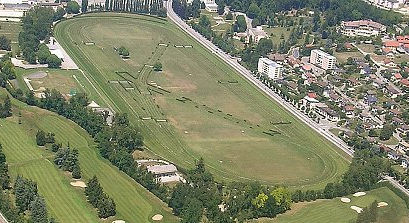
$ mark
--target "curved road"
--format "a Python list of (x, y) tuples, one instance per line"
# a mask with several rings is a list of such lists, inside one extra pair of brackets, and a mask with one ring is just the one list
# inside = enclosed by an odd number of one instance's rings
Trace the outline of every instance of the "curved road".
[[(334, 144), (347, 154), (352, 157), (354, 152), (346, 143), (336, 136), (330, 132), (322, 128), (303, 113), (300, 111), (294, 108), (292, 104), (288, 102), (283, 99), (272, 90), (263, 84), (262, 82), (252, 75), (252, 73), (240, 64), (233, 58), (220, 49), (211, 42), (204, 37), (193, 29), (187, 24), (173, 11), (172, 4), (172, 0), (168, 0), (165, 4), (167, 11), (168, 17), (177, 25), (183, 30), (196, 40), (202, 45), (220, 58), (236, 70), (240, 74), (248, 80), (255, 85), (262, 91), (282, 106), (287, 110), (321, 135)], [(393, 185), (409, 196), (409, 190), (406, 189), (396, 181), (389, 177), (384, 178), (389, 181)]]

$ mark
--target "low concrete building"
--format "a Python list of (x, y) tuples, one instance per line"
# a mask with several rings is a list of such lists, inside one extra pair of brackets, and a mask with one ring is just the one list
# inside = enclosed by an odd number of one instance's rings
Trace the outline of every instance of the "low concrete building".
[(165, 165), (155, 165), (147, 166), (147, 170), (154, 175), (156, 181), (159, 182), (163, 183), (172, 182), (176, 182), (181, 181), (181, 179), (177, 172), (179, 172), (178, 171), (175, 165), (171, 164), (167, 164)]

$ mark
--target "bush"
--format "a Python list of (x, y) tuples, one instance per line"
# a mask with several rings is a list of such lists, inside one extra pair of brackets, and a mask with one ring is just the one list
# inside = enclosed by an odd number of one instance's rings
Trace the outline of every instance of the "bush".
[(156, 62), (153, 67), (154, 69), (154, 71), (162, 71), (162, 64), (160, 62)]

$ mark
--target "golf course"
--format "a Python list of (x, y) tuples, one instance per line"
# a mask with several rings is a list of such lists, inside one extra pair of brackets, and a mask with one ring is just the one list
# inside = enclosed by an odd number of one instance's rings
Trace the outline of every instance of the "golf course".
[[(1, 131), (0, 138), (13, 180), (19, 175), (37, 181), (39, 193), (45, 198), (50, 215), (56, 218), (57, 222), (111, 222), (115, 220), (126, 220), (126, 222), (152, 222), (152, 216), (158, 214), (163, 215), (163, 222), (177, 222), (177, 218), (172, 215), (170, 209), (160, 200), (132, 179), (114, 167), (106, 160), (101, 157), (91, 137), (81, 128), (74, 123), (58, 115), (38, 108), (29, 106), (13, 99), (12, 103), (14, 116), (9, 118), (0, 120)], [(56, 141), (65, 144), (70, 143), (70, 147), (78, 149), (80, 165), (82, 170), (82, 181), (86, 182), (91, 178), (96, 175), (107, 194), (115, 200), (117, 213), (115, 218), (99, 219), (96, 210), (87, 201), (82, 188), (74, 187), (70, 184), (72, 180), (70, 174), (59, 169), (53, 162), (54, 154), (44, 147), (37, 147), (35, 135), (38, 130), (55, 133)], [(1, 96), (5, 96), (5, 91), (1, 91)]]
[[(164, 19), (140, 15), (108, 13), (92, 13), (63, 21), (57, 24), (53, 34), (82, 71), (77, 77), (84, 91), (98, 104), (109, 107), (118, 112), (127, 113), (132, 123), (141, 129), (147, 150), (153, 155), (170, 161), (184, 168), (191, 168), (196, 160), (203, 157), (210, 171), (220, 180), (226, 181), (237, 180), (257, 180), (265, 184), (284, 184), (288, 186), (308, 189), (321, 188), (328, 182), (335, 182), (346, 170), (348, 162), (345, 154), (285, 110), (238, 74), (229, 66), (205, 49), (172, 23)], [(129, 58), (121, 58), (116, 50), (122, 46), (129, 50)], [(157, 61), (163, 65), (162, 71), (154, 71), (153, 66)]]
[(336, 223), (355, 222), (357, 217), (357, 212), (351, 209), (350, 206), (367, 207), (374, 201), (381, 202), (385, 202), (389, 205), (383, 207), (379, 207), (377, 222), (395, 222), (404, 223), (409, 222), (408, 216), (409, 212), (405, 203), (403, 200), (386, 187), (382, 187), (368, 192), (365, 196), (359, 197), (348, 196), (351, 200), (351, 203), (344, 203), (340, 201), (340, 198), (336, 198), (329, 200), (319, 200), (312, 202), (305, 202), (294, 204), (291, 211), (281, 215), (274, 219), (259, 219), (257, 223), (298, 223), (307, 222)]

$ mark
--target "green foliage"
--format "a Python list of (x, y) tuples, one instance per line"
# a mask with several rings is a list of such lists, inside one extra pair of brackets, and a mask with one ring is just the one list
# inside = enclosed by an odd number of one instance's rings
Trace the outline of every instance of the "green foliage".
[(139, 13), (145, 13), (153, 15), (157, 15), (161, 17), (166, 17), (166, 10), (164, 7), (163, 2), (162, 0), (152, 1), (135, 0), (123, 1), (123, 2), (119, 0), (106, 0), (105, 3), (105, 10), (108, 11), (122, 12)]
[(64, 148), (60, 148), (57, 152), (54, 159), (54, 163), (60, 168), (65, 171), (73, 172), (75, 168), (76, 172), (77, 171), (76, 175), (80, 177), (80, 171), (79, 167), (78, 158), (78, 150), (76, 149)]
[(10, 51), (11, 49), (11, 42), (6, 36), (2, 35), (1, 37), (0, 35), (0, 49)]
[(87, 196), (88, 200), (94, 207), (98, 209), (98, 216), (101, 218), (105, 218), (116, 215), (116, 206), (114, 200), (107, 195), (105, 193), (98, 180), (96, 176), (93, 177), (93, 178), (88, 181), (87, 186), (85, 190), (85, 195)]
[(39, 48), (40, 40), (45, 40), (51, 33), (51, 27), (54, 20), (54, 11), (50, 8), (36, 6), (29, 10), (25, 15), (22, 20), (23, 26), (22, 30), (19, 35), (19, 44), (24, 56), (25, 60), (30, 63), (35, 64), (36, 62), (36, 53)]
[(162, 64), (160, 62), (156, 62), (153, 67), (154, 69), (154, 71), (162, 71)]
[(4, 153), (3, 152), (2, 146), (0, 143), (0, 183), (2, 190), (7, 189), (9, 188), (10, 184), (10, 179), (8, 171), (8, 166), (6, 162), (6, 157)]
[(236, 21), (234, 25), (234, 31), (237, 32), (245, 32), (247, 29), (247, 24), (244, 16), (242, 15), (240, 15), (236, 17)]
[(45, 201), (42, 197), (38, 196), (35, 196), (34, 200), (30, 203), (30, 221), (34, 223), (48, 223), (48, 215)]
[(379, 139), (383, 141), (389, 140), (393, 135), (395, 128), (393, 125), (385, 125), (382, 129), (379, 135)]
[(39, 49), (37, 53), (37, 58), (39, 63), (42, 64), (46, 64), (48, 61), (48, 59), (51, 55), (50, 51), (46, 45), (44, 44), (40, 44), (39, 47)]
[(77, 163), (78, 164), (74, 165), (72, 173), (72, 177), (75, 179), (80, 179), (81, 177), (81, 169), (79, 164)]
[(19, 175), (16, 179), (14, 186), (15, 202), (19, 212), (23, 212), (29, 209), (29, 204), (30, 206), (31, 202), (35, 200), (38, 194), (37, 185), (35, 182), (24, 178), (20, 176)]
[(233, 14), (229, 11), (227, 15), (226, 16), (226, 20), (233, 20)]
[(70, 1), (67, 3), (66, 12), (69, 14), (78, 14), (80, 12), (80, 8), (79, 4), (75, 1)]
[(83, 13), (87, 12), (88, 8), (88, 0), (82, 0), (81, 11)]
[(122, 46), (118, 48), (118, 54), (123, 57), (125, 58), (129, 57), (130, 54), (128, 49), (127, 49), (123, 46)]
[(36, 136), (36, 142), (38, 146), (44, 146), (48, 143), (50, 143), (51, 144), (55, 142), (55, 137), (54, 133), (47, 133), (47, 135), (44, 131), (40, 130), (38, 130)]
[(62, 62), (61, 59), (59, 59), (56, 55), (52, 54), (47, 57), (47, 63), (49, 68), (58, 68), (60, 67)]
[(59, 7), (55, 12), (53, 16), (53, 20), (56, 21), (63, 19), (63, 17), (66, 13), (65, 9), (61, 7)]
[(6, 99), (4, 101), (4, 105), (0, 104), (0, 118), (4, 118), (12, 116), (11, 103), (9, 96), (7, 95)]
[(357, 218), (356, 223), (370, 223), (375, 222), (377, 221), (378, 211), (377, 202), (375, 199), (374, 203), (373, 201), (369, 207), (364, 207), (361, 213), (359, 213)]

